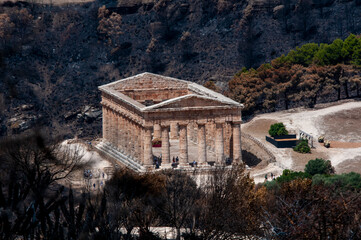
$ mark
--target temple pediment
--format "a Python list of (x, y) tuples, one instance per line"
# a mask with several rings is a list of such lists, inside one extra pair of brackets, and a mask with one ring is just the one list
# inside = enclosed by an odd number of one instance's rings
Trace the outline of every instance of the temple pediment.
[(208, 97), (191, 94), (188, 95), (175, 98), (147, 107), (147, 109), (152, 110), (159, 109), (186, 108), (207, 107), (219, 107), (227, 105), (231, 105), (228, 103), (226, 103), (219, 100)]
[(230, 99), (223, 95), (206, 88), (198, 84), (178, 79), (172, 78), (150, 73), (143, 73), (138, 75), (100, 86), (99, 88), (107, 97), (124, 103), (142, 112), (160, 109), (173, 109), (196, 108), (202, 107), (207, 109), (219, 107), (229, 108), (227, 107), (243, 108), (243, 105)]

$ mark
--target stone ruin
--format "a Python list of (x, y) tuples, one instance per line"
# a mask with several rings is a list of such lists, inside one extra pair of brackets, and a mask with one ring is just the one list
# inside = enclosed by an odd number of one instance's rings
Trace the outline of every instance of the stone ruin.
[[(161, 141), (161, 164), (156, 163), (160, 169), (175, 167), (182, 169), (189, 169), (196, 162), (198, 168), (210, 168), (210, 166), (224, 165), (231, 162), (236, 163), (242, 161), (241, 148), (241, 112), (243, 105), (198, 84), (191, 82), (149, 73), (143, 73), (138, 75), (110, 83), (99, 87), (102, 95), (103, 131), (103, 139), (95, 146), (101, 154), (120, 164), (139, 172), (155, 169), (155, 157), (154, 153), (156, 150), (153, 146), (155, 140)], [(176, 145), (179, 156), (176, 163), (170, 149), (171, 142)], [(194, 143), (197, 150), (189, 153), (189, 145)]]

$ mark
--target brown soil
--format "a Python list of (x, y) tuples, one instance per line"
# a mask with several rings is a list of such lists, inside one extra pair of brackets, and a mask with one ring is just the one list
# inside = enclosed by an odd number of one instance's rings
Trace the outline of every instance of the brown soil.
[(330, 147), (333, 148), (357, 148), (361, 147), (361, 142), (346, 142), (334, 141), (330, 141)]
[(353, 159), (349, 159), (344, 161), (337, 165), (337, 174), (353, 172), (360, 173), (361, 175), (361, 156), (358, 156)]
[(305, 166), (308, 162), (309, 160), (319, 158), (327, 159), (328, 158), (326, 154), (323, 152), (319, 151), (315, 149), (311, 149), (311, 153), (308, 153), (304, 154), (293, 151), (291, 151), (291, 155), (293, 160), (294, 160), (292, 168), (292, 170), (299, 171), (304, 171)]
[(264, 139), (267, 134), (269, 129), (272, 124), (277, 123), (277, 121), (272, 119), (257, 119), (252, 122), (252, 124), (249, 124), (243, 128), (242, 127), (242, 131), (255, 137), (258, 138)]
[(360, 126), (361, 120), (361, 108), (357, 108), (353, 109), (347, 110), (337, 112), (337, 114), (333, 113), (325, 116), (321, 119), (319, 127), (322, 132), (323, 130), (326, 139), (336, 141), (359, 142), (361, 142), (361, 130)]

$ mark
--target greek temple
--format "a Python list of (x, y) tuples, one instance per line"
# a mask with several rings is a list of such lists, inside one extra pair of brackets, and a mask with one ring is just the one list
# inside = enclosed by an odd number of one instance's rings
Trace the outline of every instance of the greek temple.
[(197, 168), (207, 168), (214, 166), (242, 162), (241, 145), (241, 112), (243, 105), (196, 83), (150, 73), (143, 73), (137, 75), (100, 86), (103, 118), (102, 140), (95, 146), (103, 155), (121, 165), (140, 172), (155, 169), (155, 165), (161, 169), (175, 167), (181, 169), (189, 169), (196, 163)]

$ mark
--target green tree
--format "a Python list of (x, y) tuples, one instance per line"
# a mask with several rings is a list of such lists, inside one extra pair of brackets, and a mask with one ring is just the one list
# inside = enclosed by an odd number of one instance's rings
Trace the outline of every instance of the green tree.
[(288, 133), (288, 132), (285, 127), (283, 123), (276, 123), (272, 125), (271, 126), (269, 130), (269, 132), (270, 136), (274, 137), (275, 136), (287, 135)]
[(356, 48), (354, 52), (353, 51), (352, 59), (352, 63), (357, 66), (361, 66), (361, 46), (360, 48)]
[(314, 62), (319, 65), (335, 65), (342, 62), (342, 55), (343, 41), (340, 39), (335, 39), (332, 44), (321, 44), (320, 46), (320, 50), (316, 53), (314, 58)]
[(307, 173), (313, 176), (313, 175), (320, 174), (332, 174), (335, 172), (333, 167), (331, 164), (330, 160), (325, 160), (321, 158), (317, 158), (313, 160), (311, 160), (306, 164), (305, 169), (305, 173)]
[(353, 55), (356, 50), (361, 49), (361, 43), (360, 39), (355, 36), (357, 35), (351, 34), (344, 40), (344, 44), (342, 50), (342, 56), (344, 60), (348, 62), (351, 60), (352, 60)]
[(300, 64), (304, 66), (307, 66), (311, 64), (316, 53), (318, 52), (319, 48), (318, 44), (314, 43), (307, 43), (309, 44), (305, 44), (300, 47), (296, 47), (296, 49), (294, 50), (292, 50), (288, 53), (287, 58), (291, 64)]

